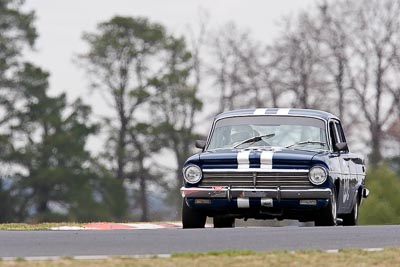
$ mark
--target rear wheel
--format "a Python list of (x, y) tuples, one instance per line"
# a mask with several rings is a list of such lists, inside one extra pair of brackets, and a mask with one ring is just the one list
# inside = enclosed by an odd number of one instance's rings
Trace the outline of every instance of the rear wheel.
[(358, 199), (356, 199), (352, 210), (350, 214), (347, 214), (342, 217), (343, 219), (343, 225), (346, 226), (353, 226), (357, 225), (359, 209), (359, 203)]
[(217, 217), (213, 217), (214, 228), (231, 228), (235, 227), (235, 218), (225, 217), (221, 217), (215, 216)]
[(337, 191), (333, 190), (332, 195), (328, 204), (327, 207), (323, 208), (317, 215), (315, 219), (315, 226), (335, 226), (337, 223), (337, 199), (336, 192)]
[(182, 208), (182, 224), (184, 229), (195, 228), (203, 228), (205, 227), (206, 217), (208, 217), (201, 212), (195, 209), (190, 208), (187, 204), (185, 199), (183, 199)]

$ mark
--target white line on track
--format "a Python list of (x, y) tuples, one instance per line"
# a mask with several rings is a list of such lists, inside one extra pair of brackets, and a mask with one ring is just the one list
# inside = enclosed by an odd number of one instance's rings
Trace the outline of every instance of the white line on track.
[(52, 261), (68, 259), (77, 260), (105, 260), (115, 258), (128, 259), (133, 258), (131, 259), (148, 258), (170, 258), (172, 254), (157, 254), (153, 255), (147, 254), (145, 255), (92, 255), (71, 256), (45, 256), (23, 257), (6, 257), (0, 258), (0, 260), (5, 261), (15, 261), (23, 259), (23, 260), (30, 261)]
[[(80, 260), (103, 260), (115, 258), (128, 259), (151, 258), (170, 258), (172, 254), (145, 254), (143, 255), (87, 255), (75, 256), (71, 257), (67, 256), (44, 256), (26, 257), (20, 258), (22, 257), (6, 257), (0, 258), (0, 260), (5, 261), (16, 261), (22, 259), (28, 261), (53, 261), (65, 259)], [(384, 248), (365, 248), (361, 251), (372, 252), (379, 252), (384, 250)], [(329, 250), (323, 250), (327, 253), (340, 253), (340, 249), (331, 249)], [(290, 253), (296, 253), (296, 251), (290, 251)]]

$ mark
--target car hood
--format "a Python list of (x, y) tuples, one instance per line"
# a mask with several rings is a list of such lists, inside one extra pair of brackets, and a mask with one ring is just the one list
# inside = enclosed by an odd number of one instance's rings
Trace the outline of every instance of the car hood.
[(232, 149), (208, 151), (198, 154), (198, 157), (194, 157), (191, 161), (204, 169), (243, 169), (250, 168), (273, 169), (309, 169), (314, 164), (313, 159), (316, 155), (325, 153), (320, 151), (314, 151), (294, 149), (280, 148), (261, 149), (256, 148), (254, 149)]

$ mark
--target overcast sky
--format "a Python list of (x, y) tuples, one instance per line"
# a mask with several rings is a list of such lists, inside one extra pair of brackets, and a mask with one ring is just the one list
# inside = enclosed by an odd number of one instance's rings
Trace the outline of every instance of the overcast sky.
[[(83, 70), (77, 67), (72, 60), (76, 55), (84, 51), (85, 45), (81, 39), (82, 33), (94, 31), (98, 23), (108, 20), (115, 15), (132, 16), (142, 16), (147, 17), (152, 21), (164, 24), (170, 32), (183, 34), (190, 25), (197, 26), (199, 10), (204, 9), (209, 13), (210, 19), (209, 23), (211, 28), (217, 28), (232, 20), (240, 28), (250, 30), (255, 38), (265, 43), (270, 42), (278, 33), (277, 22), (285, 15), (293, 14), (314, 4), (317, 0), (201, 0), (63, 0), (26, 0), (25, 8), (35, 10), (37, 18), (36, 25), (39, 35), (36, 45), (36, 51), (29, 53), (28, 58), (44, 69), (50, 72), (50, 93), (55, 94), (66, 92), (70, 101), (79, 96), (83, 98), (85, 102), (92, 105), (95, 114), (103, 114), (108, 113), (106, 106), (99, 95), (89, 93), (88, 81)], [(90, 138), (88, 146), (94, 152), (101, 150), (101, 137)]]
[(36, 46), (36, 51), (29, 55), (30, 59), (51, 73), (50, 86), (52, 94), (67, 91), (70, 99), (80, 96), (88, 96), (87, 83), (83, 70), (78, 68), (72, 61), (73, 56), (84, 51), (85, 46), (81, 39), (82, 33), (86, 31), (93, 31), (98, 23), (109, 19), (114, 15), (137, 16), (144, 16), (153, 21), (162, 23), (172, 32), (180, 33), (184, 32), (188, 25), (196, 25), (200, 8), (205, 9), (209, 13), (211, 26), (217, 26), (233, 20), (240, 28), (248, 29), (253, 33), (254, 37), (266, 43), (270, 41), (277, 32), (276, 24), (282, 16), (294, 13), (311, 5), (318, 0), (200, 0), (114, 0), (110, 1), (104, 0), (27, 0), (25, 7), (36, 11), (37, 18), (36, 25), (39, 35)]

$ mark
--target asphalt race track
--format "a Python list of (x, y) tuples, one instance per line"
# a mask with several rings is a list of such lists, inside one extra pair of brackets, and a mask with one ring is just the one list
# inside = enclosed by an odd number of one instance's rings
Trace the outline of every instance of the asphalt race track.
[(280, 250), (319, 249), (325, 250), (347, 248), (371, 248), (400, 247), (400, 226), (394, 226), (318, 227), (274, 227), (219, 229), (210, 228), (189, 230), (177, 229), (133, 230), (87, 231), (0, 231), (0, 257), (20, 257), (65, 256), (140, 255), (167, 254), (179, 252), (203, 252), (219, 250), (248, 250), (261, 251)]

